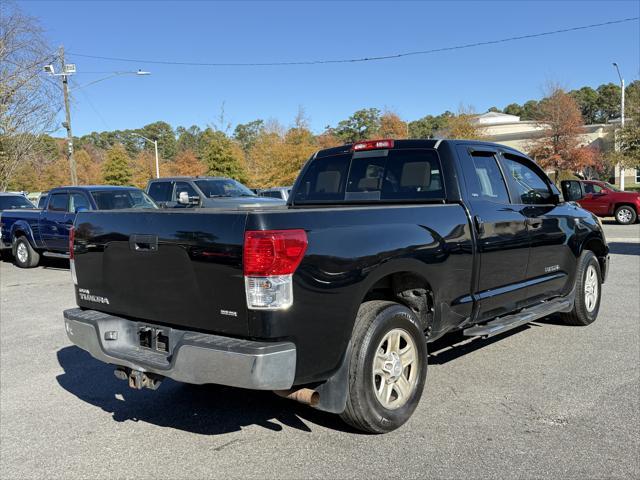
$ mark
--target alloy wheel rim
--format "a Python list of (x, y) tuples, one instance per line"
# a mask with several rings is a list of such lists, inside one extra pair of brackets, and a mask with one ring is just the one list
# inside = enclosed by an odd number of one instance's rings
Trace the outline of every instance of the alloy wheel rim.
[(587, 270), (585, 277), (584, 293), (585, 297), (585, 305), (588, 312), (592, 312), (594, 310), (597, 303), (599, 291), (597, 272), (594, 266), (590, 265)]
[(20, 262), (25, 264), (28, 258), (28, 252), (25, 244), (23, 243), (19, 243), (17, 247), (17, 256)]
[(630, 222), (632, 216), (631, 212), (627, 209), (621, 209), (618, 213), (618, 220), (624, 223), (626, 223)]
[(385, 335), (378, 346), (373, 362), (373, 387), (375, 395), (380, 404), (387, 409), (394, 410), (405, 405), (413, 393), (416, 387), (420, 368), (416, 345), (410, 334), (402, 329), (392, 329)]

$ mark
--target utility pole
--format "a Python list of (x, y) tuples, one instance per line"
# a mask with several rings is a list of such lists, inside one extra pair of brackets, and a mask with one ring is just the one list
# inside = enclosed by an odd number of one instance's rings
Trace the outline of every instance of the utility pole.
[(68, 76), (65, 68), (64, 51), (64, 47), (60, 46), (60, 57), (62, 77), (65, 110), (66, 116), (66, 120), (63, 125), (66, 129), (67, 133), (67, 153), (69, 161), (71, 184), (75, 186), (78, 184), (76, 163), (74, 158), (73, 139), (71, 125), (71, 120), (69, 103), (68, 84)]
[[(619, 68), (618, 64), (614, 62), (613, 65), (615, 67), (619, 77), (621, 86), (621, 118), (620, 116), (621, 124), (621, 129), (624, 129), (625, 125), (625, 84), (624, 79), (621, 74)], [(618, 167), (620, 178), (620, 188), (623, 192), (625, 187), (624, 172), (624, 166), (619, 162)]]

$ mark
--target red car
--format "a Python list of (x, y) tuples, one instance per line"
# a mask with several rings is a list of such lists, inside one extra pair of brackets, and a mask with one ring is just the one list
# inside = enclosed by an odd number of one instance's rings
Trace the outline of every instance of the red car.
[(577, 201), (581, 206), (600, 217), (607, 217), (614, 216), (618, 224), (631, 224), (635, 223), (640, 212), (640, 193), (636, 192), (627, 192), (620, 191), (617, 187), (606, 182), (590, 180), (586, 181), (582, 181), (584, 189), (584, 197)]

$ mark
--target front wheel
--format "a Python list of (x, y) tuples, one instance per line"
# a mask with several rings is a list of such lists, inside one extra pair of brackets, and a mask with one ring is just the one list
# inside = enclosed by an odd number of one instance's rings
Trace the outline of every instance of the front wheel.
[(575, 293), (575, 297), (573, 309), (570, 312), (561, 314), (563, 322), (569, 325), (585, 326), (590, 324), (596, 320), (599, 311), (601, 295), (601, 275), (600, 266), (594, 253), (587, 250), (582, 253), (578, 260), (578, 264), (576, 272)]
[(340, 415), (344, 421), (357, 429), (373, 433), (383, 433), (391, 431), (401, 426), (411, 417), (420, 400), (426, 379), (427, 365), (427, 345), (425, 336), (415, 315), (409, 308), (394, 302), (386, 301), (370, 301), (362, 304), (359, 310), (353, 332), (349, 372), (348, 397), (345, 411)]
[(636, 212), (633, 208), (629, 206), (624, 205), (617, 208), (615, 212), (615, 216), (616, 222), (623, 225), (627, 225), (635, 223), (637, 216)]

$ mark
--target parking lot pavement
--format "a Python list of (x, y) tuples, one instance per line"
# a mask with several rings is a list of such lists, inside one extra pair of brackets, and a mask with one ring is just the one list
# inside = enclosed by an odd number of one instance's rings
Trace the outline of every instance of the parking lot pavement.
[(553, 317), (493, 339), (463, 343), (451, 338), (432, 344), (427, 389), (412, 419), (402, 429), (383, 436), (365, 435), (350, 430), (335, 417), (279, 398), (268, 392), (254, 392), (217, 386), (191, 386), (165, 381), (157, 391), (133, 391), (113, 376), (112, 369), (70, 345), (64, 332), (61, 311), (75, 305), (69, 271), (60, 263), (23, 271), (4, 261), (0, 266), (0, 478), (46, 477), (51, 478), (185, 478), (189, 477), (322, 478), (426, 477), (439, 478), (521, 477), (572, 478), (640, 478), (640, 248), (637, 231), (606, 224), (607, 235), (614, 239), (610, 276), (605, 288), (598, 322), (585, 328), (563, 326)]

